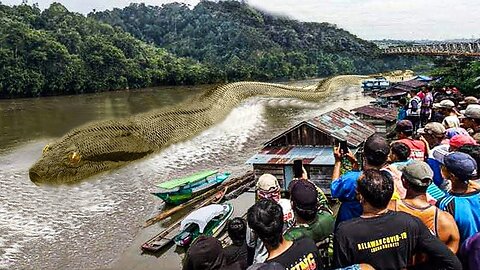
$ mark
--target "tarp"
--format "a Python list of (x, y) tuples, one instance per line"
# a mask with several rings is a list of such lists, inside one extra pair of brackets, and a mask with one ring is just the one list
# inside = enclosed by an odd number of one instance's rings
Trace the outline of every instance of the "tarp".
[(184, 230), (187, 225), (193, 223), (198, 224), (200, 233), (203, 233), (205, 228), (210, 220), (217, 216), (227, 212), (228, 212), (229, 205), (213, 204), (201, 208), (192, 212), (181, 222), (181, 226), (180, 230)]
[(160, 184), (157, 186), (163, 189), (171, 189), (184, 185), (196, 182), (217, 173), (217, 171), (213, 170), (206, 170), (208, 171), (204, 171), (193, 174), (186, 177), (175, 179)]

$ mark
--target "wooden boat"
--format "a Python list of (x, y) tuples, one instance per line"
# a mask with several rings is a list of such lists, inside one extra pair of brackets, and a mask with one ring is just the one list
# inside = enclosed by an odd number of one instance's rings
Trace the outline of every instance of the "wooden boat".
[(233, 205), (226, 203), (228, 204), (213, 204), (206, 206), (194, 211), (184, 218), (180, 224), (180, 233), (175, 236), (173, 240), (178, 246), (187, 247), (200, 235), (204, 235), (216, 237), (220, 234), (226, 223), (233, 213)]
[(213, 170), (209, 170), (193, 174), (187, 177), (175, 179), (157, 185), (162, 191), (151, 193), (160, 198), (168, 204), (177, 205), (184, 203), (194, 197), (199, 195), (224, 182), (231, 174), (227, 172), (223, 173), (218, 173), (218, 171)]

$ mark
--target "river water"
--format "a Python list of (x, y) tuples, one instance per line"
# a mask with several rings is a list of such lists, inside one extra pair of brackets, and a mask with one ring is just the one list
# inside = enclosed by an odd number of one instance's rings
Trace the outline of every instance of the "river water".
[[(32, 99), (0, 100), (0, 269), (122, 269), (118, 262), (132, 255), (138, 255), (135, 260), (141, 260), (139, 248), (133, 248), (135, 237), (141, 232), (144, 221), (159, 209), (160, 201), (150, 194), (156, 183), (203, 169), (219, 169), (233, 172), (233, 176), (239, 176), (251, 167), (243, 163), (260, 148), (261, 144), (293, 124), (337, 107), (351, 109), (368, 103), (370, 99), (363, 96), (358, 86), (350, 86), (339, 89), (322, 101), (316, 104), (287, 99), (254, 98), (247, 101), (232, 111), (226, 119), (188, 141), (174, 145), (161, 152), (118, 169), (97, 175), (75, 185), (54, 187), (36, 186), (28, 179), (28, 169), (41, 155), (43, 146), (74, 128), (90, 121), (119, 118), (178, 103), (213, 86), (197, 87), (167, 87), (86, 95)], [(168, 264), (168, 258), (159, 257), (158, 264), (147, 264), (141, 269), (179, 269), (178, 264)], [(296, 82), (302, 85), (314, 82)]]

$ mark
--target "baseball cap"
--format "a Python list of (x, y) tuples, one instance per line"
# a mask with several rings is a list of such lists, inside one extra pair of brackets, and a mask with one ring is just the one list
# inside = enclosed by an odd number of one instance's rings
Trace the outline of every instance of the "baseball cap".
[(480, 119), (480, 105), (476, 104), (470, 104), (472, 105), (468, 105), (468, 106), (463, 114), (465, 118), (469, 118)]
[(272, 191), (276, 190), (280, 188), (279, 184), (276, 178), (276, 177), (271, 174), (264, 174), (260, 176), (256, 185), (256, 188), (260, 190), (267, 191)]
[(477, 175), (477, 164), (475, 160), (469, 155), (461, 152), (453, 152), (444, 157), (444, 165), (447, 169), (447, 170), (458, 178), (463, 181), (467, 181), (471, 179)]
[(419, 129), (418, 132), (420, 134), (429, 134), (437, 137), (442, 136), (442, 138), (445, 134), (446, 130), (444, 126), (441, 123), (437, 122), (429, 122), (431, 123), (427, 123), (424, 128)]
[(451, 108), (455, 107), (455, 105), (453, 101), (446, 99), (447, 100), (442, 100), (441, 102), (433, 104), (433, 107), (436, 108)]
[(450, 153), (449, 151), (449, 147), (451, 147), (447, 144), (444, 144), (437, 146), (432, 149), (431, 150), (431, 155), (434, 157), (432, 158), (443, 164), (444, 162), (444, 157)]
[(456, 149), (457, 149), (465, 145), (477, 145), (477, 143), (471, 136), (462, 134), (460, 134), (452, 137), (449, 142), (450, 146)]
[(188, 248), (185, 264), (189, 266), (187, 269), (219, 269), (226, 264), (226, 260), (224, 252), (220, 241), (213, 237), (209, 236), (205, 236), (201, 235), (194, 241), (189, 249)]
[(465, 97), (463, 101), (459, 102), (461, 104), (478, 104), (478, 99), (476, 97), (472, 96), (467, 96), (469, 97)]
[(398, 132), (412, 132), (413, 130), (413, 125), (411, 121), (409, 120), (400, 120), (402, 121), (397, 122), (395, 130)]
[(434, 173), (428, 164), (422, 161), (414, 160), (408, 164), (399, 168), (402, 173), (402, 177), (407, 180), (410, 184), (421, 187), (425, 187), (430, 185), (432, 181)]
[(446, 116), (442, 122), (442, 124), (447, 128), (451, 128), (460, 127), (460, 122), (457, 116)]
[(318, 196), (318, 192), (316, 188), (313, 183), (307, 180), (297, 180), (292, 186), (290, 190), (291, 194), (291, 199), (294, 203), (295, 207), (305, 210), (313, 210), (317, 209)]

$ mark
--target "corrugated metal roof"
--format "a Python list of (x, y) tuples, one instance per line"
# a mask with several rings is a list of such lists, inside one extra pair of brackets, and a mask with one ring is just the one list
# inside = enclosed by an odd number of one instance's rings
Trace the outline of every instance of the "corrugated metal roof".
[(341, 108), (338, 108), (314, 118), (306, 121), (309, 124), (324, 133), (333, 137), (338, 140), (347, 141), (350, 146), (357, 147), (369, 137), (375, 133), (375, 127), (367, 122), (363, 121), (353, 114)]
[(395, 121), (397, 116), (397, 113), (395, 109), (391, 108), (383, 108), (371, 105), (367, 105), (351, 110), (352, 112), (357, 113), (363, 114), (371, 117), (388, 121)]
[(399, 89), (398, 89), (396, 85), (395, 87), (389, 89), (382, 92), (378, 95), (378, 97), (383, 98), (395, 97), (400, 96), (407, 95), (407, 90)]
[(396, 84), (406, 86), (412, 88), (419, 88), (428, 85), (428, 82), (416, 80), (408, 80), (410, 81), (405, 81), (399, 82)]
[[(282, 165), (289, 164), (293, 164), (294, 160), (303, 159), (303, 164), (312, 165), (334, 165), (335, 160), (333, 154), (333, 147), (314, 147), (292, 146), (288, 146), (286, 147), (267, 147), (263, 148), (260, 152), (251, 157), (246, 163), (249, 164), (278, 164)], [(354, 148), (353, 152), (357, 152)]]

